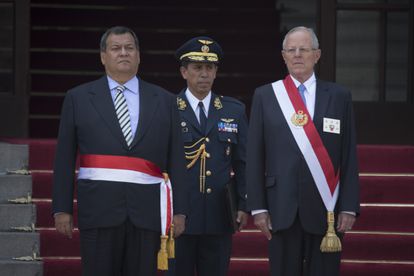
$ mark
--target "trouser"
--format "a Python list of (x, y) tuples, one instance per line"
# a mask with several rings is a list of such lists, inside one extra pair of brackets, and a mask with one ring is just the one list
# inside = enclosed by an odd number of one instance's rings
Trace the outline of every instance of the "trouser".
[(271, 276), (334, 276), (339, 275), (340, 261), (340, 252), (332, 253), (322, 253), (320, 250), (320, 244), (324, 235), (317, 235), (305, 232), (297, 216), (292, 226), (288, 229), (273, 233), (272, 238), (269, 243), (269, 255)]
[(82, 276), (156, 276), (156, 270), (157, 254), (160, 243), (160, 236), (159, 232), (136, 228), (128, 218), (124, 223), (118, 226), (105, 228), (85, 229), (80, 231), (82, 266)]
[(172, 266), (167, 275), (170, 276), (214, 276), (226, 276), (227, 274), (230, 259), (232, 240), (232, 234), (223, 234), (221, 235), (181, 235), (176, 241), (176, 256), (175, 260), (171, 262)]

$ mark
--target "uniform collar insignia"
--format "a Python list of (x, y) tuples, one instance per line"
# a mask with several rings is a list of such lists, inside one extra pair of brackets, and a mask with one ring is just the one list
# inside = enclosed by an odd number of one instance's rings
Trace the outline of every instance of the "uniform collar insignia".
[(187, 106), (186, 102), (181, 98), (179, 97), (177, 97), (177, 105), (179, 110), (185, 110)]
[(214, 102), (214, 107), (218, 110), (222, 108), (223, 108), (221, 101), (219, 97), (215, 97)]

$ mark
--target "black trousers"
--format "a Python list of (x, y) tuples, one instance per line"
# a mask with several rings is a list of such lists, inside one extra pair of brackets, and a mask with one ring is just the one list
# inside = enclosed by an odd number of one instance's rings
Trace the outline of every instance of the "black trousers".
[(176, 241), (176, 256), (175, 260), (171, 262), (171, 268), (166, 275), (171, 276), (226, 276), (228, 270), (230, 258), (232, 242), (232, 234), (225, 234), (221, 235), (181, 235)]
[(336, 253), (322, 253), (320, 250), (320, 244), (324, 235), (316, 235), (305, 232), (297, 216), (292, 226), (288, 229), (273, 233), (272, 238), (269, 243), (269, 255), (271, 276), (334, 276), (339, 275), (340, 261), (340, 252)]
[(136, 228), (129, 220), (120, 225), (115, 227), (80, 230), (81, 253), (82, 263), (82, 276), (156, 276), (157, 254), (160, 243), (160, 236), (159, 232)]

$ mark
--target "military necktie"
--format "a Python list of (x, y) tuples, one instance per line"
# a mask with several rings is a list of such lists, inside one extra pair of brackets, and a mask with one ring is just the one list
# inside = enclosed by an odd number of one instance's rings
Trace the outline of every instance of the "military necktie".
[(198, 104), (199, 108), (199, 113), (200, 127), (203, 133), (204, 134), (205, 134), (207, 122), (207, 118), (204, 110), (204, 106), (202, 101), (201, 100)]
[(125, 138), (127, 145), (130, 146), (133, 140), (130, 120), (130, 116), (128, 108), (125, 97), (123, 93), (125, 91), (126, 87), (121, 85), (121, 86), (116, 87), (117, 93), (115, 97), (115, 108), (122, 132)]

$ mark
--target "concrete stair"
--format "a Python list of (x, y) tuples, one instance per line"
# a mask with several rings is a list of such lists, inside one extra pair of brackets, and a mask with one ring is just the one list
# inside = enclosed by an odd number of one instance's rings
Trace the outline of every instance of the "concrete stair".
[(28, 169), (28, 145), (19, 145), (11, 144), (0, 142), (0, 173), (3, 172), (3, 173), (9, 170)]
[(0, 170), (0, 204), (10, 203), (9, 200), (14, 199), (28, 197), (28, 195), (31, 195), (32, 187), (32, 177), (29, 175), (18, 175), (6, 174), (6, 171), (1, 174)]
[(43, 276), (43, 263), (36, 257), (40, 255), (40, 240), (39, 233), (35, 232), (34, 226), (36, 222), (36, 206), (31, 202), (32, 186), (32, 177), (27, 174), (28, 162), (28, 145), (17, 145), (4, 143), (0, 143), (0, 246), (0, 276)]
[(0, 259), (0, 267), (1, 275), (10, 276), (41, 276), (43, 275), (42, 268), (42, 263), (40, 262), (27, 262)]

